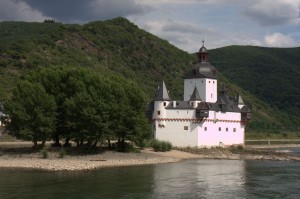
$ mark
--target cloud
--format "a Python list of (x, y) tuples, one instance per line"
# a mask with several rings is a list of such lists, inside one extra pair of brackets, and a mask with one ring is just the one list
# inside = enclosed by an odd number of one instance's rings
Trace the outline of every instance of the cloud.
[(24, 1), (33, 8), (38, 10), (46, 15), (51, 16), (59, 21), (66, 22), (86, 22), (96, 20), (103, 20), (121, 16), (121, 17), (125, 17), (130, 15), (141, 14), (146, 13), (151, 11), (151, 6), (147, 5), (140, 4), (137, 0), (121, 0), (123, 1), (115, 0), (84, 0), (86, 1), (78, 0), (53, 0), (49, 1), (33, 0), (22, 0)]
[(273, 47), (295, 47), (299, 45), (294, 39), (289, 36), (288, 36), (277, 32), (270, 35), (266, 35), (264, 41), (266, 46)]
[(162, 27), (162, 31), (169, 32), (178, 32), (182, 33), (197, 34), (206, 34), (213, 33), (214, 31), (213, 29), (207, 28), (202, 28), (198, 25), (193, 23), (186, 22), (180, 21), (182, 22), (175, 21), (177, 22), (171, 22), (166, 24)]
[(249, 5), (244, 11), (244, 14), (248, 17), (261, 25), (265, 26), (282, 25), (296, 25), (300, 23), (299, 13), (300, 9), (300, 1), (298, 0), (261, 0), (257, 1), (254, 1), (254, 3)]
[(40, 22), (45, 20), (51, 18), (44, 15), (39, 11), (33, 8), (25, 2), (16, 0), (1, 0), (0, 3), (0, 21), (38, 21)]

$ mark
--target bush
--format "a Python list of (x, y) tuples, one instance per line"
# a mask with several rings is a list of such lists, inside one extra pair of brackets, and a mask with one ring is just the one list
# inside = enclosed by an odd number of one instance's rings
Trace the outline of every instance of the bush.
[(153, 150), (157, 152), (159, 151), (164, 152), (169, 151), (173, 148), (171, 143), (170, 142), (155, 140), (151, 143), (153, 143), (152, 148), (153, 146)]
[(45, 149), (43, 149), (40, 151), (42, 155), (43, 160), (44, 159), (48, 159), (49, 157), (48, 151)]
[(62, 148), (61, 150), (60, 148), (59, 154), (59, 158), (64, 158), (65, 154), (66, 156), (66, 151)]

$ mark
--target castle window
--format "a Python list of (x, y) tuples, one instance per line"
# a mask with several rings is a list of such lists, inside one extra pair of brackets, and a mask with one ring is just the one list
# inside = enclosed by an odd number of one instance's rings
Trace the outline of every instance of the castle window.
[(184, 130), (188, 130), (188, 126), (184, 126)]
[(191, 106), (194, 106), (194, 103), (192, 101)]
[(157, 114), (160, 115), (160, 111), (157, 111)]
[(213, 84), (215, 84), (215, 81), (213, 81)]
[(166, 106), (166, 102), (164, 102), (164, 106)]
[(204, 127), (204, 131), (207, 131), (207, 127)]
[(219, 131), (221, 131), (221, 127), (219, 127)]
[(211, 94), (211, 98), (213, 98), (213, 94)]
[(236, 132), (236, 128), (233, 128), (233, 132)]
[(228, 132), (228, 128), (226, 128), (226, 132)]
[(210, 84), (210, 81), (209, 82)]
[(203, 84), (203, 81), (202, 82)]

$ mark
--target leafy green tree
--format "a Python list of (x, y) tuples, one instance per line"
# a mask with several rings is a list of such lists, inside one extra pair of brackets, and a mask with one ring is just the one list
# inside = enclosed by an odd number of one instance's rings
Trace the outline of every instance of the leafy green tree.
[(43, 147), (46, 141), (50, 139), (53, 132), (55, 128), (56, 108), (56, 104), (54, 99), (51, 95), (47, 94), (43, 86), (39, 83), (31, 83), (25, 80), (22, 80), (13, 91), (13, 95), (10, 101), (6, 105), (6, 112), (10, 117), (10, 121), (7, 127), (17, 138), (24, 140), (32, 141), (34, 143), (34, 147), (37, 148), (38, 146), (38, 141), (42, 141), (41, 146)]

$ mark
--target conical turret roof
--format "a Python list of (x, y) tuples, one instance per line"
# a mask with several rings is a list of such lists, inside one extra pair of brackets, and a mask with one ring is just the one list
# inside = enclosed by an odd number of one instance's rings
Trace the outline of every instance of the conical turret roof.
[(190, 101), (202, 101), (201, 97), (200, 96), (197, 88), (195, 87), (190, 99)]
[(237, 98), (238, 105), (244, 105), (245, 104), (241, 96), (242, 95), (238, 95), (238, 100)]
[(164, 81), (162, 81), (158, 88), (158, 91), (157, 89), (155, 100), (158, 101), (167, 101), (171, 100), (168, 94), (168, 92)]

